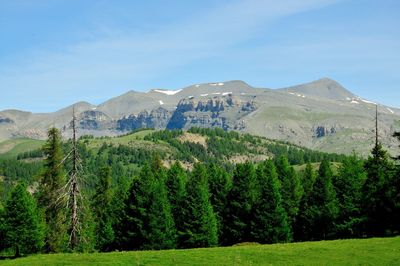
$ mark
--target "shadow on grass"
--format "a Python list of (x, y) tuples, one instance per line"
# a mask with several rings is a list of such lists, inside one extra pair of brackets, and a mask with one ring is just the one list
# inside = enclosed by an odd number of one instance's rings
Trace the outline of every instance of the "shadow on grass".
[(0, 261), (3, 260), (12, 260), (14, 259), (26, 257), (26, 255), (14, 256), (16, 255), (0, 255)]

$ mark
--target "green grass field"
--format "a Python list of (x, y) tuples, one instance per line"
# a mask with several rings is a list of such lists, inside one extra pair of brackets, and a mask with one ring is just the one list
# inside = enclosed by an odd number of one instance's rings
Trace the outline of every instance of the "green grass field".
[[(333, 162), (331, 162), (330, 165), (333, 172), (333, 174), (337, 174), (339, 169), (341, 165), (341, 163)], [(305, 168), (306, 168), (307, 164), (303, 164), (299, 165), (293, 165), (293, 168), (298, 172), (304, 172)], [(311, 163), (313, 170), (317, 172), (319, 168), (320, 164), (321, 163)]]
[(238, 246), (234, 247), (212, 248), (181, 250), (151, 251), (122, 252), (79, 254), (68, 254), (34, 255), (13, 260), (6, 260), (0, 261), (0, 265), (118, 265), (400, 265), (400, 237), (393, 238), (377, 238), (357, 240), (342, 240), (283, 244)]
[(1, 142), (0, 143), (0, 158), (8, 158), (15, 157), (19, 154), (25, 152), (34, 150), (40, 148), (45, 142), (46, 141), (24, 138), (19, 138), (15, 139), (12, 139)]
[(129, 146), (134, 143), (148, 143), (147, 141), (143, 141), (143, 138), (147, 135), (155, 131), (156, 130), (149, 129), (147, 130), (143, 130), (130, 134), (124, 136), (105, 138), (103, 139), (99, 138), (91, 139), (88, 141), (89, 147), (94, 148), (98, 148), (104, 143), (116, 145), (122, 144), (120, 145), (127, 145)]

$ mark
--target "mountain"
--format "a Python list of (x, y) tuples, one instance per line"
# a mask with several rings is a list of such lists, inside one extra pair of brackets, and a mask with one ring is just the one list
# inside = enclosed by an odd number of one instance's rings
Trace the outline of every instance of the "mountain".
[[(79, 124), (80, 135), (109, 136), (120, 135), (139, 128), (174, 129), (188, 129), (192, 127), (220, 127), (227, 131), (234, 130), (286, 141), (310, 148), (328, 152), (350, 153), (354, 150), (365, 155), (373, 145), (374, 137), (375, 103), (355, 95), (333, 80), (325, 78), (309, 83), (280, 89), (255, 88), (242, 81), (233, 81), (197, 84), (176, 90), (153, 89), (148, 92), (139, 92), (131, 91), (111, 99), (97, 106), (84, 102), (80, 102), (53, 113), (39, 114), (14, 110), (7, 110), (0, 112), (0, 141), (18, 137), (27, 137), (37, 139), (46, 138), (46, 129), (52, 126), (60, 127), (65, 137), (69, 137), (71, 133), (70, 122), (74, 108)], [(398, 143), (391, 136), (393, 132), (400, 129), (400, 109), (378, 105), (379, 117), (378, 121), (380, 139), (388, 150), (395, 151)]]
[(303, 96), (307, 97), (328, 99), (335, 100), (344, 100), (344, 99), (348, 100), (357, 97), (353, 94), (347, 90), (335, 81), (328, 78), (324, 78), (317, 80), (310, 83), (304, 84), (282, 89), (280, 90), (289, 93), (293, 95), (300, 95), (304, 98)]

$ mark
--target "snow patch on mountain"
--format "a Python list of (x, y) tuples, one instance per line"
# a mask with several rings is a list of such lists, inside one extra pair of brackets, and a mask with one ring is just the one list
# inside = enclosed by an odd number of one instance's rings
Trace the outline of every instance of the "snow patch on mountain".
[(361, 101), (367, 103), (371, 104), (375, 104), (376, 106), (377, 103), (363, 99), (360, 98)]
[(162, 90), (154, 89), (156, 90), (152, 90), (159, 93), (162, 93), (168, 95), (174, 95), (180, 92), (181, 90), (182, 92), (182, 89), (176, 90)]
[(221, 82), (217, 83), (212, 83), (208, 84), (211, 86), (222, 86), (225, 84)]

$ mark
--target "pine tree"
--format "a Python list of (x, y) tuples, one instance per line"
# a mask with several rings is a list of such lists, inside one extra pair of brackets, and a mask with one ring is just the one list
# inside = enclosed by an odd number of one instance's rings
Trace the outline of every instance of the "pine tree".
[(179, 162), (175, 162), (169, 170), (167, 174), (167, 179), (166, 184), (168, 193), (168, 197), (171, 207), (171, 211), (174, 221), (177, 232), (177, 247), (183, 247), (182, 239), (184, 232), (185, 212), (184, 204), (185, 206), (186, 192), (186, 188), (187, 176), (185, 171)]
[[(170, 205), (168, 200), (167, 191), (165, 184), (165, 179), (160, 176), (160, 172), (157, 173), (158, 177), (155, 177), (155, 174), (149, 165), (144, 165), (138, 178), (134, 180), (129, 190), (127, 198), (125, 202), (125, 207), (122, 222), (123, 225), (120, 230), (119, 237), (122, 240), (122, 249), (159, 249), (174, 248), (176, 244), (176, 233)], [(163, 169), (158, 169), (164, 171)]]
[(257, 179), (254, 166), (250, 161), (243, 164), (237, 164), (233, 176), (232, 183), (232, 187), (227, 196), (227, 204), (224, 213), (223, 239), (222, 242), (225, 245), (230, 245), (242, 242), (248, 242), (253, 240), (250, 234), (250, 229), (252, 213), (252, 208), (258, 193), (256, 185)]
[(303, 192), (301, 186), (299, 177), (293, 168), (289, 164), (287, 157), (281, 155), (276, 161), (276, 167), (278, 176), (281, 183), (281, 190), (282, 200), (283, 206), (287, 214), (290, 228), (296, 221), (296, 219), (299, 209), (300, 200)]
[(303, 241), (311, 239), (312, 225), (312, 216), (310, 212), (310, 198), (316, 178), (316, 174), (312, 167), (311, 163), (307, 163), (307, 164), (302, 177), (303, 191), (304, 191), (300, 201), (299, 207), (299, 211), (297, 217), (296, 222), (293, 227), (294, 233), (294, 237), (295, 241)]
[(152, 157), (150, 166), (153, 174), (156, 179), (166, 182), (167, 176), (166, 170), (163, 166), (162, 161), (159, 155), (157, 154), (156, 154)]
[(280, 184), (276, 170), (273, 161), (269, 160), (259, 165), (257, 172), (258, 185), (260, 194), (253, 206), (253, 215), (251, 233), (254, 240), (260, 243), (269, 243), (286, 242), (291, 241), (291, 230), (287, 221), (287, 215), (282, 205), (282, 200), (280, 192)]
[(77, 236), (79, 240), (75, 246), (68, 251), (77, 252), (91, 252), (95, 251), (96, 239), (95, 230), (96, 225), (96, 221), (92, 210), (87, 206), (91, 206), (89, 200), (83, 197), (80, 201), (80, 208), (78, 212), (79, 220)]
[(121, 214), (120, 222), (117, 228), (118, 243), (119, 248), (126, 250), (137, 250), (143, 247), (145, 243), (145, 225), (147, 213), (145, 206), (146, 206), (146, 195), (145, 180), (151, 172), (149, 166), (144, 165), (139, 176), (134, 178), (127, 194), (127, 197), (124, 203), (124, 208)]
[(4, 212), (4, 225), (5, 237), (4, 241), (8, 247), (14, 248), (15, 252), (15, 256), (19, 256), (21, 254), (29, 254), (38, 252), (44, 246), (44, 226), (37, 209), (36, 204), (32, 196), (28, 192), (26, 186), (23, 184), (18, 184), (12, 191), (8, 200), (7, 200)]
[[(400, 155), (396, 157), (395, 158), (397, 162), (395, 173), (393, 174), (389, 185), (390, 189), (389, 196), (391, 200), (391, 211), (393, 215), (392, 214), (391, 225), (391, 231), (399, 233), (400, 231), (400, 164), (399, 166), (400, 159)], [(400, 141), (400, 132), (396, 132), (392, 135), (395, 137)]]
[(96, 245), (95, 246), (98, 250), (103, 251), (109, 251), (112, 243), (114, 240), (114, 233), (112, 221), (112, 210), (111, 203), (112, 199), (111, 182), (111, 169), (108, 167), (101, 167), (98, 176), (98, 182), (94, 196), (92, 200), (92, 209), (94, 213), (96, 225), (95, 228)]
[(151, 171), (154, 178), (149, 191), (150, 208), (149, 209), (149, 218), (150, 228), (148, 236), (148, 244), (144, 246), (147, 249), (167, 249), (176, 247), (177, 239), (177, 235), (170, 202), (168, 198), (168, 192), (166, 184), (167, 178), (167, 173), (158, 154), (155, 154), (152, 159), (151, 164)]
[(393, 213), (390, 207), (391, 203), (390, 195), (390, 185), (389, 180), (392, 179), (395, 170), (394, 165), (389, 159), (387, 152), (383, 149), (381, 144), (377, 143), (371, 152), (372, 156), (368, 158), (365, 164), (365, 168), (367, 173), (367, 178), (363, 187), (363, 205), (365, 224), (365, 230), (368, 235), (373, 236), (384, 236), (390, 227), (390, 220)]
[(366, 178), (366, 173), (364, 169), (364, 161), (358, 158), (355, 153), (351, 156), (345, 158), (340, 167), (338, 175), (334, 180), (334, 185), (336, 189), (340, 212), (337, 222), (337, 235), (341, 237), (354, 237), (361, 236), (360, 228), (362, 220), (362, 188)]
[(177, 236), (174, 222), (169, 201), (168, 200), (167, 190), (165, 184), (165, 180), (161, 179), (155, 179), (150, 185), (149, 203), (148, 216), (149, 228), (147, 234), (147, 240), (144, 246), (145, 249), (168, 249), (176, 247), (177, 240)]
[(315, 240), (326, 239), (332, 237), (334, 230), (334, 224), (339, 212), (339, 207), (335, 191), (333, 186), (332, 179), (333, 176), (329, 161), (325, 159), (321, 162), (319, 169), (318, 174), (309, 197), (310, 197), (309, 202), (310, 213), (312, 221), (312, 229), (311, 238)]
[(218, 234), (222, 235), (223, 216), (223, 212), (227, 203), (226, 201), (227, 195), (230, 190), (232, 186), (232, 177), (228, 174), (226, 170), (214, 163), (212, 163), (207, 166), (208, 180), (209, 187), (211, 198), (210, 196), (210, 201), (212, 205), (217, 219), (218, 225)]
[(111, 213), (114, 235), (114, 241), (109, 249), (113, 250), (116, 249), (120, 249), (123, 242), (122, 236), (123, 238), (124, 234), (122, 231), (124, 215), (125, 205), (126, 200), (127, 202), (128, 192), (131, 184), (128, 179), (124, 175), (120, 176), (116, 176), (114, 172), (112, 171), (113, 176), (116, 181), (116, 184), (113, 190), (113, 194), (111, 206)]
[(48, 252), (59, 252), (65, 249), (67, 238), (65, 215), (65, 205), (60, 196), (63, 194), (62, 189), (65, 184), (64, 172), (62, 162), (63, 156), (61, 146), (61, 135), (59, 130), (55, 128), (48, 129), (48, 139), (43, 149), (45, 156), (46, 154), (45, 165), (45, 171), (40, 183), (38, 197), (39, 206), (44, 209), (46, 226), (45, 251)]
[(184, 242), (185, 247), (189, 248), (202, 247), (207, 247), (216, 246), (218, 243), (218, 232), (217, 221), (210, 200), (210, 195), (208, 187), (208, 183), (206, 169), (202, 164), (196, 164), (188, 180), (186, 187), (186, 200), (184, 208), (186, 209), (185, 213), (186, 217), (184, 224), (185, 227)]

